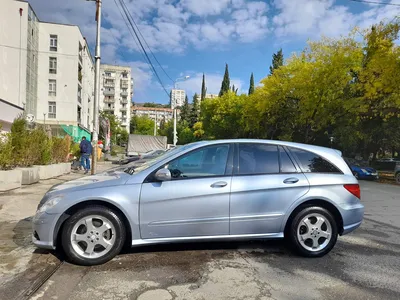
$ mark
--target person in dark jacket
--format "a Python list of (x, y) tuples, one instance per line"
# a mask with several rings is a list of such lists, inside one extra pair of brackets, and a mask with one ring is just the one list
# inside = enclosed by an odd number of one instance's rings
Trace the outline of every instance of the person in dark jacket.
[(80, 142), (81, 161), (81, 165), (84, 169), (85, 170), (85, 174), (87, 174), (90, 169), (90, 156), (92, 153), (92, 147), (91, 143), (87, 140), (86, 141), (86, 137), (82, 137), (81, 144)]

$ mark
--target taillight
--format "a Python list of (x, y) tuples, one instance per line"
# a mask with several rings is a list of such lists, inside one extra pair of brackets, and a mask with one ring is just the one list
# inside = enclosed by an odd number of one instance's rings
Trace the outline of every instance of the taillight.
[(346, 184), (344, 185), (343, 185), (345, 189), (355, 196), (360, 199), (361, 194), (359, 184)]

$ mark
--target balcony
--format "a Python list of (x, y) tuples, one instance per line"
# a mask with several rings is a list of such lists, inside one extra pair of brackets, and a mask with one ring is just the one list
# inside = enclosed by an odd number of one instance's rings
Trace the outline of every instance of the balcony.
[(105, 81), (104, 83), (104, 87), (113, 87), (111, 88), (115, 87), (115, 82), (113, 81)]
[(79, 94), (77, 98), (79, 103), (82, 103), (81, 95), (80, 97)]
[(112, 111), (113, 112), (115, 108), (114, 106), (110, 107), (106, 107), (108, 106), (104, 107), (104, 109), (103, 110), (108, 112)]
[(113, 89), (105, 89), (103, 93), (104, 93), (105, 96), (114, 96), (115, 94), (115, 90)]
[(121, 118), (121, 123), (125, 124), (126, 122), (127, 124), (127, 118)]
[(104, 103), (115, 103), (115, 98), (107, 98), (107, 96), (104, 100)]
[(82, 65), (82, 55), (83, 54), (79, 53), (79, 61)]
[(127, 107), (123, 107), (121, 108), (120, 109), (121, 112), (126, 112), (128, 108)]
[(126, 99), (124, 99), (120, 101), (122, 105), (123, 104), (128, 104), (128, 100)]
[(121, 89), (128, 89), (129, 88), (129, 84), (125, 84), (121, 82), (121, 86), (120, 84)]
[(127, 97), (128, 96), (128, 92), (126, 91), (122, 91), (121, 94), (122, 97)]

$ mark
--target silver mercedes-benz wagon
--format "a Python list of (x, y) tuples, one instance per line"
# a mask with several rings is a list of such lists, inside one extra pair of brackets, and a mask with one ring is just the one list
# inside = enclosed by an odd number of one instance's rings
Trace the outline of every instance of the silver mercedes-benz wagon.
[(357, 181), (338, 150), (302, 144), (278, 141), (237, 139), (233, 140), (201, 141), (176, 148), (138, 167), (127, 166), (125, 170), (114, 170), (93, 176), (84, 177), (52, 187), (44, 196), (33, 219), (33, 241), (36, 246), (49, 249), (62, 248), (71, 262), (83, 265), (92, 265), (104, 263), (118, 254), (125, 243), (135, 246), (161, 243), (222, 240), (286, 238), (294, 250), (303, 256), (317, 257), (328, 253), (335, 245), (338, 235), (346, 234), (360, 226), (363, 218), (364, 208), (360, 201), (360, 189)]

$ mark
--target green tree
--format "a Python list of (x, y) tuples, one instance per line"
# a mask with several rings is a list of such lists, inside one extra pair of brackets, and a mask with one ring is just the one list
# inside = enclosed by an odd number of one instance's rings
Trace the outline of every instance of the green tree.
[(188, 121), (189, 123), (190, 117), (190, 108), (188, 100), (188, 96), (186, 95), (184, 103), (182, 107), (181, 106), (180, 115), (181, 120)]
[(270, 67), (270, 74), (273, 74), (274, 70), (278, 69), (279, 67), (283, 66), (284, 60), (283, 52), (281, 48), (278, 52), (273, 54), (272, 63), (272, 65)]
[(254, 87), (254, 76), (252, 72), (251, 74), (250, 81), (250, 85), (248, 94), (250, 95), (254, 93), (255, 88)]
[(192, 127), (195, 123), (199, 121), (200, 115), (200, 104), (197, 93), (195, 93), (193, 97), (192, 106), (190, 114), (189, 126)]
[(221, 86), (221, 89), (219, 93), (219, 97), (226, 93), (230, 90), (230, 79), (229, 75), (228, 64), (226, 64), (225, 71), (223, 79)]
[(201, 101), (205, 100), (206, 96), (206, 92), (207, 92), (205, 81), (205, 76), (203, 72), (202, 86), (201, 93)]
[(152, 135), (154, 134), (154, 130), (155, 122), (147, 116), (136, 116), (136, 115), (131, 117), (130, 124), (131, 133), (134, 134), (148, 135)]

